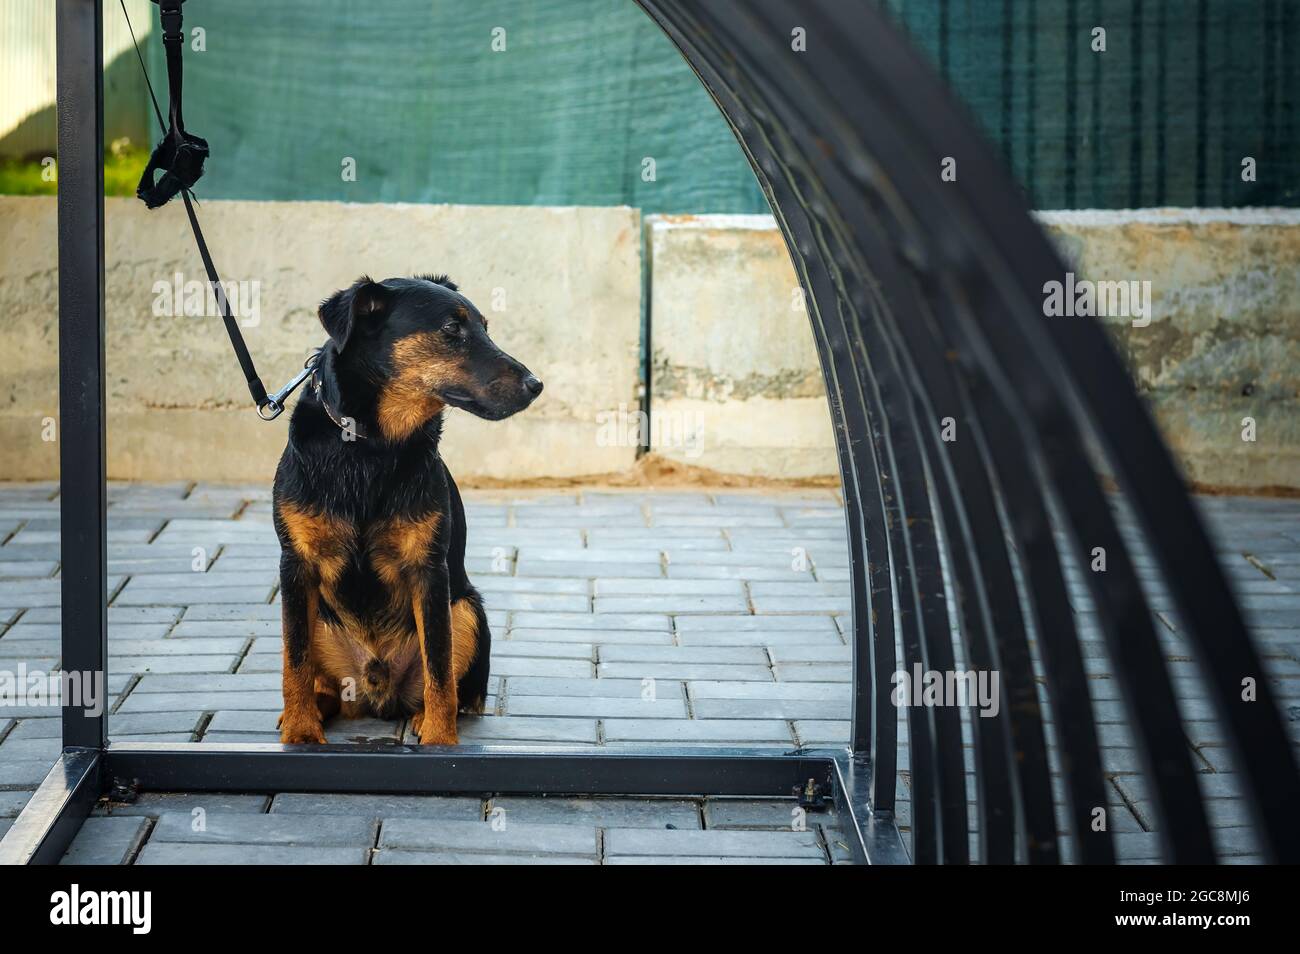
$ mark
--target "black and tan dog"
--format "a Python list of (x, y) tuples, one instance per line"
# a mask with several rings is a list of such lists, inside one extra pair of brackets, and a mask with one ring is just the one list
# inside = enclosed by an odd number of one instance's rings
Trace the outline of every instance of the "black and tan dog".
[(488, 420), (501, 420), (527, 407), (542, 390), (542, 382), (490, 340), (484, 317), (445, 276), (375, 281), (364, 278), (325, 301), (318, 312), (329, 338), (319, 357), (312, 384), (295, 409), (274, 485), (274, 521), (281, 545), (281, 595), (283, 607), (283, 710), (279, 729), (284, 743), (323, 743), (323, 720), (336, 713), (394, 718), (410, 714), (421, 744), (456, 744), (458, 711), (481, 712), (488, 688), (490, 636), (482, 601), (465, 572), (466, 527), (464, 509), (455, 483), (438, 452), (444, 407), (459, 407)]

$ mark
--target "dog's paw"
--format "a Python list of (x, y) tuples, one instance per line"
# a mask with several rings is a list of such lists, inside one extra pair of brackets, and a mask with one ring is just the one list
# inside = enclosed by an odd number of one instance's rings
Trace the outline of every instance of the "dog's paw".
[(326, 744), (327, 741), (320, 722), (286, 722), (282, 715), (279, 727), (282, 744)]
[(424, 712), (417, 712), (411, 718), (411, 732), (417, 736), (421, 745), (458, 745), (458, 733), (454, 723), (449, 727), (445, 725), (439, 725), (436, 720), (426, 719)]
[(458, 744), (458, 734), (454, 729), (450, 731), (442, 731), (432, 730), (428, 732), (423, 732), (419, 733), (420, 745), (434, 745), (453, 746)]

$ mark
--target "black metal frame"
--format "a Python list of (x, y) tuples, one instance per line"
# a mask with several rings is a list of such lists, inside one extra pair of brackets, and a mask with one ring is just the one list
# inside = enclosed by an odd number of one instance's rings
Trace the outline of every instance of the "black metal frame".
[[(1091, 455), (1103, 453), (1138, 516), (1214, 693), (1271, 859), (1300, 861), (1300, 821), (1286, 801), (1300, 788), (1300, 776), (1267, 679), (1174, 466), (1098, 322), (1043, 317), (1042, 286), (1066, 271), (1030, 218), (1015, 184), (931, 71), (870, 2), (636, 0), (680, 49), (733, 128), (766, 192), (803, 285), (835, 422), (850, 541), (854, 662), (852, 741), (846, 752), (652, 748), (597, 752), (560, 747), (311, 746), (107, 743), (105, 719), (64, 707), (64, 753), (0, 847), (0, 863), (56, 861), (101, 792), (118, 780), (160, 790), (244, 791), (277, 790), (787, 796), (796, 791), (834, 799), (855, 859), (875, 864), (909, 859), (894, 820), (899, 724), (889, 691), (898, 662), (946, 672), (957, 665), (1000, 671), (1005, 691), (999, 717), (971, 720), (973, 779), (968, 778), (959, 710), (909, 707), (914, 861), (969, 861), (968, 787), (977, 804), (977, 858), (989, 862), (1060, 860), (1047, 737), (1053, 735), (1067, 806), (1064, 826), (1080, 861), (1113, 861), (1112, 836), (1091, 830), (1091, 810), (1108, 803), (1080, 642), (1065, 583), (1068, 568), (1087, 564), (1092, 546), (1106, 547), (1108, 572), (1084, 574), (1152, 787), (1169, 861), (1212, 861), (1213, 847), (1174, 696), (1145, 599)], [(107, 661), (101, 15), (99, 0), (58, 0), (60, 345), (64, 670), (103, 672)], [(1258, 701), (1242, 705), (1237, 692), (1244, 676), (1257, 679)], [(939, 178), (944, 156), (958, 160), (957, 182)], [(940, 420), (951, 417), (960, 439), (941, 440)], [(794, 29), (805, 30), (807, 53), (792, 48)]]

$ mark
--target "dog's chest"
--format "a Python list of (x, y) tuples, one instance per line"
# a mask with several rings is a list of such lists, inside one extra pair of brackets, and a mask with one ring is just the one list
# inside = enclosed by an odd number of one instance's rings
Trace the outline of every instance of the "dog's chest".
[(367, 630), (410, 614), (412, 600), (428, 570), (442, 521), (437, 511), (416, 517), (387, 517), (361, 523), (325, 513), (313, 513), (287, 504), (281, 508), (281, 518), (289, 543), (319, 582), (321, 594), (331, 611), (355, 628)]

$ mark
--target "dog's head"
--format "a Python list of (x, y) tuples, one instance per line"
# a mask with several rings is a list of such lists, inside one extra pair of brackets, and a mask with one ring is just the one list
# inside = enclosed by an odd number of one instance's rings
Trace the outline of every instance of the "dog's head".
[(381, 429), (389, 437), (403, 438), (449, 404), (489, 420), (502, 420), (526, 408), (542, 392), (543, 384), (523, 364), (500, 349), (489, 336), (486, 319), (446, 276), (420, 276), (375, 282), (365, 277), (323, 302), (318, 315), (339, 356), (339, 363), (374, 388), (375, 415)]

